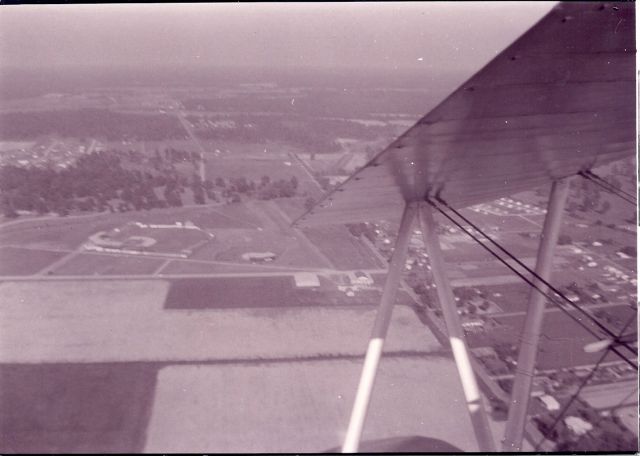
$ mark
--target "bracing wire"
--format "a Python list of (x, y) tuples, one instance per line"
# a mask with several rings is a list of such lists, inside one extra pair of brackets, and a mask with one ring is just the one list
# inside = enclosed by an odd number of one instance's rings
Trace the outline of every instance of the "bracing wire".
[[(582, 381), (575, 393), (571, 396), (569, 400), (557, 415), (546, 434), (550, 434), (566, 413), (575, 400), (577, 399), (584, 388), (595, 374), (602, 363), (609, 353), (613, 346), (608, 346), (589, 373)], [(621, 338), (627, 328), (635, 318), (635, 314), (629, 318), (627, 322), (621, 330), (617, 337), (618, 339)], [(543, 435), (543, 438), (539, 440), (535, 446), (534, 451), (538, 451), (542, 443), (546, 439)], [(626, 396), (624, 400), (626, 400)]]
[(579, 173), (579, 175), (588, 180), (599, 186), (609, 192), (629, 203), (635, 205), (637, 204), (637, 200), (635, 196), (622, 190), (617, 188), (612, 184), (588, 170)]
[[(479, 239), (470, 232), (465, 229), (460, 223), (455, 220), (439, 207), (431, 201), (427, 199), (427, 202), (431, 205), (465, 233), (473, 239), (481, 246), (507, 267), (529, 285), (537, 290), (551, 302), (554, 304), (570, 318), (577, 323), (593, 336), (598, 338), (602, 336), (586, 325), (578, 318), (573, 315), (542, 289), (528, 278), (521, 273), (505, 260), (487, 246)], [(625, 356), (616, 348), (612, 346), (609, 348), (620, 357), (624, 361), (638, 371), (637, 365)]]
[[(496, 241), (487, 235), (476, 225), (458, 211), (453, 208), (443, 200), (437, 197), (437, 200), (455, 214), (508, 256), (520, 266), (564, 300), (569, 305), (575, 309), (591, 321), (599, 328), (611, 337), (615, 337), (615, 333), (595, 319), (592, 315), (573, 302), (561, 292), (538, 274), (522, 262), (515, 256)], [(623, 346), (632, 352), (637, 355), (637, 350), (633, 349), (630, 345), (623, 343)]]
[(610, 182), (590, 170), (587, 170), (582, 172), (591, 178), (595, 179), (602, 183), (602, 184), (614, 189), (618, 192), (627, 196), (633, 199), (637, 199), (635, 195), (625, 191), (617, 187)]

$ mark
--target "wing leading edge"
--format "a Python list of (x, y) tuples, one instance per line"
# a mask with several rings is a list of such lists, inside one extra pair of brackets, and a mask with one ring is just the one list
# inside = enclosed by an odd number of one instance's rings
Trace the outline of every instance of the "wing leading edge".
[(633, 155), (635, 148), (635, 6), (631, 3), (560, 3), (536, 24), (413, 126), (295, 222), (302, 224), (339, 223), (398, 218), (405, 202), (419, 201), (437, 193), (452, 206), (461, 208), (540, 186), (554, 179), (573, 175), (581, 171)]

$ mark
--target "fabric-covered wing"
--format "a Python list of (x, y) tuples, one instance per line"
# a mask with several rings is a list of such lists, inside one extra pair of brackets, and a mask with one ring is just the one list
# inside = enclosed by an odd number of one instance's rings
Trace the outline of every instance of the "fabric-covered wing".
[(302, 224), (337, 223), (398, 218), (404, 202), (418, 201), (437, 193), (453, 207), (465, 207), (525, 190), (619, 159), (633, 156), (635, 147), (635, 3), (561, 3), (517, 40), (418, 122), (297, 221)]

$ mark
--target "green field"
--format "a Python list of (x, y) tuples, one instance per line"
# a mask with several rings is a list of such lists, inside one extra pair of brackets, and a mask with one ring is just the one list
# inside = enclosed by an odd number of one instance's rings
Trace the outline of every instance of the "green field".
[(66, 252), (58, 252), (42, 250), (35, 250), (12, 247), (0, 247), (0, 275), (29, 275), (33, 274), (66, 255)]
[(139, 257), (120, 255), (122, 256), (84, 253), (74, 257), (57, 267), (53, 272), (54, 275), (89, 275), (93, 274), (102, 275), (125, 275), (130, 274), (134, 275), (151, 274), (162, 264), (164, 260), (158, 259)]

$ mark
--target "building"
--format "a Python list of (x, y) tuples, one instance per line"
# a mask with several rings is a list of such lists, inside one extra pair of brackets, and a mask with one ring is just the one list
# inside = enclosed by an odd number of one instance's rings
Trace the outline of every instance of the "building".
[(255, 262), (269, 262), (274, 261), (277, 257), (275, 253), (271, 252), (247, 252), (242, 255), (242, 259), (246, 261)]
[(310, 288), (319, 287), (320, 285), (319, 279), (317, 275), (313, 273), (305, 272), (302, 272), (294, 274), (294, 279), (296, 287), (301, 288)]

